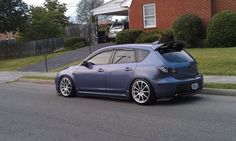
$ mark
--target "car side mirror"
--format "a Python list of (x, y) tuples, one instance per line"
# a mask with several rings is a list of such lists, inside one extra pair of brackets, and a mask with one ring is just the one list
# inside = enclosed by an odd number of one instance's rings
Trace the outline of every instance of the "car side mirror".
[(88, 65), (88, 61), (84, 60), (86, 61), (83, 61), (81, 65), (87, 67)]

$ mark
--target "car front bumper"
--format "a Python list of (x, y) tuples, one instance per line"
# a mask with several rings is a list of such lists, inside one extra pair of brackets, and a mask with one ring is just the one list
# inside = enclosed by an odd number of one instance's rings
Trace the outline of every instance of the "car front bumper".
[[(159, 98), (173, 97), (177, 95), (187, 95), (194, 94), (202, 90), (203, 86), (203, 77), (202, 75), (198, 75), (190, 78), (181, 79), (177, 79), (172, 77), (167, 77), (154, 82), (154, 90), (156, 94), (156, 97)], [(193, 85), (198, 86), (197, 89), (195, 86), (193, 89)]]

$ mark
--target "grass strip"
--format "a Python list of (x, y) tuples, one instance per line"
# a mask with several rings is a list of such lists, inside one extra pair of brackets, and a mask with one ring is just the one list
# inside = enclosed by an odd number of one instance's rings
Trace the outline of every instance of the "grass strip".
[(236, 89), (236, 84), (228, 83), (222, 84), (224, 83), (205, 83), (204, 86), (206, 88), (223, 89)]

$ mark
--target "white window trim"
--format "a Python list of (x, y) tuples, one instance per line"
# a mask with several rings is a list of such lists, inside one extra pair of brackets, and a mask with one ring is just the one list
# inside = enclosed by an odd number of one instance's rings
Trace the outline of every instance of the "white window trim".
[[(156, 28), (156, 4), (154, 3), (150, 3), (152, 4), (147, 4), (143, 5), (143, 22), (144, 28)], [(154, 19), (155, 19), (154, 25), (152, 25), (146, 26), (145, 23), (145, 18), (149, 16), (153, 16), (153, 15), (146, 15), (145, 17), (145, 7), (147, 7), (148, 6), (154, 6)]]

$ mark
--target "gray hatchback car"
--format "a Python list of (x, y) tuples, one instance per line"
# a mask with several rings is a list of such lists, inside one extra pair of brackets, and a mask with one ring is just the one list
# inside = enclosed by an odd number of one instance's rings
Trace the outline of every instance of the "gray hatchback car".
[(185, 45), (181, 42), (167, 42), (169, 43), (141, 44), (132, 44), (112, 46), (103, 48), (89, 55), (81, 64), (71, 67), (59, 72), (55, 80), (57, 91), (66, 97), (72, 96), (76, 94), (81, 95), (99, 95), (113, 97), (121, 97), (132, 98), (137, 104), (150, 104), (156, 101), (157, 98), (163, 98), (194, 94), (203, 88), (203, 76), (198, 72), (196, 60), (186, 51), (183, 49)]

